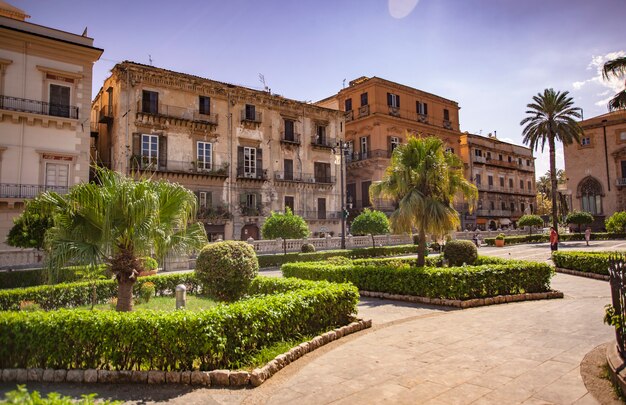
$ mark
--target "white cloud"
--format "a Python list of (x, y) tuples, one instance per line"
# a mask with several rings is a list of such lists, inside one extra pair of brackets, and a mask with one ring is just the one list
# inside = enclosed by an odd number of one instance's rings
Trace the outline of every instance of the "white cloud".
[(572, 83), (572, 87), (576, 90), (581, 90), (582, 88), (591, 86), (602, 91), (595, 94), (596, 97), (602, 97), (602, 99), (594, 101), (594, 104), (601, 107), (605, 106), (614, 94), (624, 89), (623, 77), (612, 77), (606, 81), (602, 76), (602, 71), (604, 63), (615, 58), (626, 56), (626, 52), (622, 50), (614, 52), (610, 52), (605, 55), (593, 55), (587, 69), (594, 72), (594, 76), (581, 81), (576, 81)]
[(419, 0), (388, 0), (388, 7), (390, 15), (396, 19), (400, 19), (404, 18), (410, 14), (418, 4)]
[(577, 90), (583, 87), (588, 81), (576, 81), (578, 82), (574, 82), (572, 85), (574, 88), (575, 89)]

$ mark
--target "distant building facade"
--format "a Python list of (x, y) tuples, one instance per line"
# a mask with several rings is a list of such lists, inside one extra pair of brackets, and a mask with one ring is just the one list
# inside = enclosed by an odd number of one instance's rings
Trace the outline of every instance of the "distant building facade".
[(604, 220), (617, 211), (626, 211), (626, 111), (621, 110), (580, 121), (584, 133), (581, 138), (581, 142), (570, 145), (564, 147), (565, 172), (567, 177), (567, 190), (562, 191), (567, 195), (572, 209), (589, 212), (594, 216), (595, 220), (592, 226), (593, 230), (602, 230), (604, 226)]
[(473, 213), (467, 213), (467, 207), (463, 208), (462, 223), (462, 228), (472, 230), (477, 228), (485, 230), (489, 229), (508, 228), (516, 225), (516, 221), (523, 215), (535, 213), (536, 206), (535, 166), (532, 151), (528, 148), (501, 141), (494, 136), (487, 137), (465, 133), (461, 136), (460, 153), (466, 168), (466, 177), (478, 188), (479, 194), (477, 204)]
[(92, 117), (97, 124), (92, 130), (92, 156), (94, 160), (119, 172), (167, 179), (181, 184), (196, 193), (199, 205), (199, 218), (204, 224), (210, 239), (261, 239), (260, 228), (271, 211), (284, 211), (287, 206), (307, 221), (314, 236), (338, 235), (340, 231), (340, 165), (335, 143), (343, 138), (344, 116), (341, 112), (289, 99), (264, 92), (132, 62), (123, 62), (115, 66), (92, 104)]
[(77, 35), (47, 27), (26, 22), (27, 16), (23, 11), (0, 1), (0, 249), (10, 249), (5, 243), (7, 233), (13, 225), (12, 220), (23, 211), (25, 201), (48, 189), (64, 194), (71, 186), (89, 180), (90, 129), (90, 105), (92, 85), (92, 66), (104, 51), (93, 46), (93, 39), (86, 36)]

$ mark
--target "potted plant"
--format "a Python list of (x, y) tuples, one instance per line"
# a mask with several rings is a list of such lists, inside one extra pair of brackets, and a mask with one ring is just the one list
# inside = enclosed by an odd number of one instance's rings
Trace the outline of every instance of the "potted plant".
[(505, 244), (505, 235), (502, 233), (501, 233), (497, 235), (495, 239), (495, 246), (498, 247), (503, 247)]

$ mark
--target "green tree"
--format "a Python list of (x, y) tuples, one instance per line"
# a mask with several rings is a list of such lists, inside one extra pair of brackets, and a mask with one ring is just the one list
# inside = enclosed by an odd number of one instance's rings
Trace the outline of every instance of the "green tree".
[(538, 94), (533, 97), (533, 102), (527, 105), (527, 112), (528, 116), (521, 121), (520, 125), (526, 125), (523, 130), (524, 143), (529, 145), (531, 149), (537, 150), (540, 145), (543, 152), (546, 142), (549, 146), (549, 154), (552, 209), (552, 226), (558, 230), (557, 195), (557, 179), (555, 154), (557, 140), (567, 146), (575, 141), (579, 142), (582, 131), (576, 120), (581, 118), (580, 109), (573, 106), (573, 99), (568, 96), (568, 92), (556, 92), (552, 89), (545, 89), (543, 93)]
[(593, 223), (594, 219), (593, 215), (587, 212), (581, 211), (571, 211), (565, 219), (565, 224), (573, 224), (578, 225), (578, 231), (580, 234), (582, 225), (587, 225)]
[(536, 215), (524, 215), (518, 219), (517, 225), (521, 227), (528, 226), (530, 231), (529, 235), (532, 235), (532, 227), (535, 226), (539, 227), (543, 225), (543, 221), (540, 216)]
[(385, 234), (390, 233), (390, 226), (388, 217), (383, 212), (366, 208), (353, 221), (350, 228), (351, 233), (355, 235), (371, 235), (372, 241), (372, 246), (375, 247), (375, 242), (374, 235)]
[[(605, 63), (603, 67), (603, 78), (607, 80), (612, 77), (619, 78), (623, 78), (626, 73), (626, 57), (619, 57)], [(616, 94), (608, 103), (607, 107), (609, 111), (613, 111), (622, 109), (626, 109), (626, 88)]]
[(54, 224), (45, 237), (49, 249), (48, 262), (49, 269), (53, 271), (69, 263), (93, 267), (105, 262), (118, 281), (117, 311), (131, 311), (133, 303), (132, 288), (142, 267), (140, 257), (154, 254), (158, 257), (163, 257), (168, 253), (182, 254), (201, 247), (207, 242), (204, 227), (195, 221), (196, 199), (193, 193), (180, 185), (166, 181), (136, 180), (103, 168), (96, 168), (98, 183), (85, 183), (74, 186), (65, 197), (53, 192), (42, 193), (38, 206), (53, 208), (54, 212)]
[(419, 138), (408, 136), (407, 143), (395, 148), (389, 165), (381, 182), (374, 183), (370, 188), (370, 195), (377, 197), (385, 197), (399, 202), (399, 207), (391, 214), (390, 219), (394, 232), (411, 232), (415, 227), (419, 233), (417, 262), (420, 267), (425, 264), (426, 250), (426, 233), (441, 235), (459, 226), (459, 215), (453, 205), (455, 196), (462, 195), (468, 200), (469, 206), (473, 207), (478, 195), (476, 187), (465, 179), (463, 172), (463, 163), (455, 154), (444, 151), (443, 141), (435, 137)]
[(44, 246), (44, 238), (47, 230), (53, 226), (53, 220), (51, 212), (47, 211), (40, 211), (36, 209), (37, 203), (36, 199), (27, 203), (24, 212), (13, 220), (14, 225), (10, 230), (7, 237), (7, 243), (11, 246), (22, 248), (35, 248), (40, 251)]
[(290, 208), (287, 206), (284, 213), (276, 212), (271, 212), (270, 216), (265, 221), (261, 230), (263, 238), (268, 239), (273, 239), (282, 238), (283, 242), (284, 254), (286, 254), (286, 239), (301, 239), (309, 236), (310, 232), (307, 223), (302, 217), (293, 214)]
[(613, 233), (619, 233), (624, 232), (626, 225), (626, 211), (620, 211), (615, 213), (605, 220), (605, 226), (608, 232)]

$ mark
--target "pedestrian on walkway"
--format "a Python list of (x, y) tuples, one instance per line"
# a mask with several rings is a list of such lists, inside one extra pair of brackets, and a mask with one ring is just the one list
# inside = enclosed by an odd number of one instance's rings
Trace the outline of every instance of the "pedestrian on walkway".
[(551, 251), (557, 251), (558, 249), (558, 234), (554, 228), (555, 227), (550, 227), (550, 243)]
[(589, 246), (589, 243), (591, 235), (591, 228), (589, 227), (587, 227), (585, 231), (585, 237), (586, 245)]

